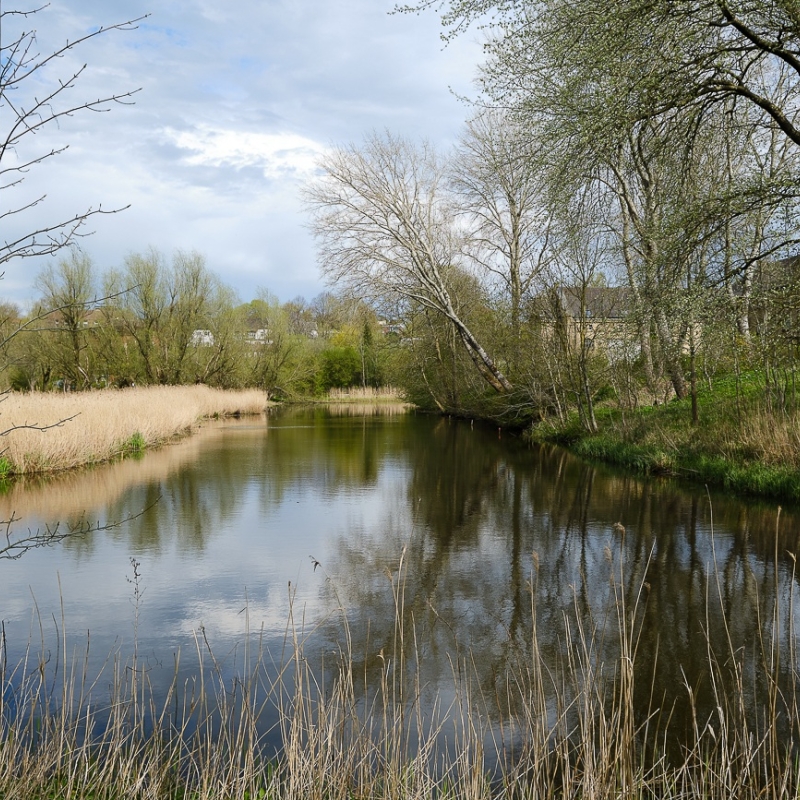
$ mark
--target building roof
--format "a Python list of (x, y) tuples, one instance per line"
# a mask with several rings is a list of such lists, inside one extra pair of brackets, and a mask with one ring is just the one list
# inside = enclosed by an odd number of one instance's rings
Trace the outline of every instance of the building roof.
[(566, 314), (571, 317), (576, 318), (582, 316), (581, 310), (583, 307), (585, 318), (608, 319), (618, 319), (626, 316), (631, 311), (631, 298), (630, 289), (626, 287), (561, 287), (558, 292), (559, 299)]

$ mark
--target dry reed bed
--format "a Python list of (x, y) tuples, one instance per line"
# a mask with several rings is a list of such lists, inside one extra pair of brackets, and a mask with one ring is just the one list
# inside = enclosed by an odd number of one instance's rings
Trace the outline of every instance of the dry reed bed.
[(58, 471), (108, 460), (128, 450), (161, 444), (190, 431), (206, 417), (262, 413), (267, 405), (264, 393), (257, 390), (227, 391), (198, 385), (185, 387), (149, 387), (64, 394), (52, 393), (7, 394), (0, 404), (0, 428), (2, 435), (2, 455), (11, 466), (7, 471), (16, 474), (30, 474)]
[(326, 397), (322, 399), (322, 402), (336, 403), (341, 402), (345, 403), (362, 402), (374, 403), (378, 402), (395, 403), (404, 403), (401, 391), (389, 386), (384, 387), (353, 387), (342, 389), (336, 388), (330, 389)]
[[(720, 455), (735, 462), (754, 461), (767, 465), (800, 468), (800, 412), (789, 413), (767, 410), (762, 404), (753, 404), (746, 409), (738, 420), (733, 412), (724, 419), (715, 418), (708, 424), (708, 432), (704, 439), (704, 449), (711, 455)], [(697, 431), (687, 424), (680, 427), (654, 426), (639, 443), (661, 447), (666, 453), (674, 453), (691, 448), (696, 445)]]
[(371, 402), (366, 400), (351, 402), (347, 402), (343, 400), (326, 404), (326, 412), (333, 417), (354, 417), (377, 416), (382, 417), (404, 415), (408, 413), (410, 407), (407, 403), (389, 401), (385, 399), (381, 401)]
[(750, 411), (734, 436), (729, 437), (722, 448), (734, 458), (739, 454), (743, 453), (752, 459), (760, 461), (765, 464), (800, 468), (800, 414), (768, 413), (762, 407)]
[[(777, 636), (762, 642), (759, 663), (768, 684), (763, 716), (755, 721), (745, 713), (748, 691), (742, 655), (731, 646), (729, 652), (708, 652), (707, 668), (714, 684), (716, 710), (708, 721), (699, 715), (677, 761), (666, 756), (657, 707), (644, 715), (635, 707), (638, 612), (645, 590), (626, 601), (624, 588), (616, 591), (615, 630), (587, 622), (577, 613), (563, 621), (568, 658), (555, 666), (539, 651), (535, 621), (526, 651), (509, 670), (503, 687), (481, 687), (471, 675), (471, 657), (453, 655), (453, 690), (447, 706), (422, 707), (419, 663), (426, 655), (412, 621), (405, 617), (403, 563), (390, 576), (397, 614), (393, 644), (378, 656), (382, 665), (379, 685), (371, 685), (354, 667), (346, 615), (342, 614), (342, 649), (327, 666), (335, 679), (320, 683), (320, 664), (313, 670), (304, 651), (304, 633), (293, 628), (291, 610), (287, 627), (288, 656), (277, 676), (269, 654), (246, 654), (237, 675), (227, 680), (204, 635), (197, 636), (197, 680), (182, 683), (176, 677), (165, 699), (155, 702), (143, 661), (110, 659), (110, 698), (105, 679), (94, 682), (106, 697), (104, 724), (96, 724), (90, 696), (92, 684), (79, 657), (70, 664), (48, 664), (32, 655), (12, 670), (5, 664), (0, 644), (0, 798), (84, 800), (167, 800), (483, 800), (683, 798), (763, 800), (798, 796), (800, 768), (797, 758), (797, 686), (789, 697), (778, 688), (778, 661), (787, 657), (796, 671), (796, 647), (780, 654)], [(277, 758), (264, 747), (258, 724), (261, 713), (277, 709), (283, 750)], [(498, 705), (510, 711), (501, 737), (485, 720)], [(617, 639), (618, 657), (614, 663), (602, 662), (598, 654), (611, 634)], [(718, 688), (733, 674), (733, 690), (723, 695)], [(452, 745), (443, 750), (438, 736), (447, 729)], [(686, 686), (686, 703), (695, 711), (693, 688)], [(67, 679), (60, 685), (50, 673), (66, 669)], [(773, 624), (787, 612), (778, 599)], [(494, 761), (500, 767), (490, 774), (486, 765)]]
[(24, 520), (30, 517), (49, 521), (61, 520), (66, 522), (84, 517), (86, 510), (113, 505), (134, 487), (154, 482), (162, 482), (199, 458), (225, 433), (223, 427), (203, 426), (202, 434), (183, 439), (178, 446), (153, 449), (144, 460), (126, 459), (107, 464), (101, 468), (90, 470), (66, 470), (55, 474), (20, 476), (0, 495), (0, 519), (7, 520), (13, 515)]
[(735, 463), (757, 462), (766, 465), (800, 469), (800, 412), (772, 411), (760, 403), (745, 404), (739, 415), (733, 407), (722, 406), (722, 411), (701, 412), (702, 430), (688, 424), (688, 413), (680, 423), (656, 415), (645, 426), (633, 415), (615, 421), (608, 431), (612, 438), (628, 444), (659, 450), (671, 457), (687, 452), (698, 451), (711, 457), (724, 457)]

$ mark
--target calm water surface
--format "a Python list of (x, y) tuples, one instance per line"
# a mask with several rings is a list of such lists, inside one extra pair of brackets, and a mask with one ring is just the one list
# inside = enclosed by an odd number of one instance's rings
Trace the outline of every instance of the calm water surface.
[[(453, 665), (469, 653), (472, 672), (488, 697), (500, 687), (510, 667), (530, 659), (532, 618), (535, 613), (541, 653), (554, 668), (569, 655), (564, 620), (578, 619), (598, 631), (615, 629), (618, 604), (639, 602), (641, 631), (636, 666), (640, 705), (671, 709), (674, 730), (686, 730), (686, 683), (698, 693), (703, 713), (714, 711), (707, 689), (708, 644), (725, 660), (732, 651), (743, 666), (748, 701), (758, 714), (763, 689), (757, 643), (776, 636), (788, 653), (799, 633), (790, 613), (795, 597), (794, 561), (800, 530), (798, 513), (655, 480), (647, 482), (584, 463), (557, 449), (530, 449), (494, 429), (435, 417), (344, 408), (281, 411), (265, 418), (212, 424), (194, 438), (132, 460), (51, 480), (21, 484), (0, 500), (1, 518), (21, 517), (16, 527), (35, 530), (58, 520), (126, 521), (117, 527), (28, 553), (18, 561), (0, 561), (0, 616), (5, 628), (6, 664), (16, 663), (29, 640), (55, 653), (63, 623), (69, 649), (82, 654), (89, 643), (91, 668), (99, 671), (110, 651), (126, 658), (136, 638), (156, 690), (171, 680), (175, 653), (194, 654), (197, 638), (208, 641), (224, 669), (235, 675), (249, 631), (258, 635), (273, 664), (284, 660), (288, 618), (305, 632), (308, 661), (338, 649), (344, 615), (350, 626), (354, 659), (361, 673), (377, 681), (395, 636), (395, 587), (403, 586), (404, 618), (417, 629), (418, 673), (426, 700), (452, 697)], [(618, 639), (599, 635), (594, 650), (612, 672), (619, 658)], [(499, 726), (507, 709), (486, 703), (479, 712)], [(137, 564), (140, 599), (137, 608), (132, 558)], [(190, 675), (194, 661), (183, 655), (183, 669)], [(789, 666), (781, 680), (792, 689)]]

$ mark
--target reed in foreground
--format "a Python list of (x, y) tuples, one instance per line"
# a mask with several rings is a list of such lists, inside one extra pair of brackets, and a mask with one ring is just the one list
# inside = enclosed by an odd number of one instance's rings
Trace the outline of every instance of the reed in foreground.
[(96, 391), (83, 393), (8, 393), (0, 400), (0, 432), (2, 436), (2, 472), (6, 474), (28, 474), (57, 471), (108, 460), (125, 453), (160, 444), (191, 431), (202, 419), (211, 417), (263, 413), (267, 403), (264, 393), (258, 390), (226, 391), (201, 385), (189, 386), (165, 386)]
[[(110, 693), (103, 704), (96, 699), (108, 676), (91, 681), (81, 660), (50, 666), (32, 653), (13, 669), (0, 657), (0, 798), (22, 800), (45, 798), (116, 800), (123, 798), (215, 800), (219, 798), (286, 800), (374, 799), (607, 798), (780, 798), (798, 795), (797, 688), (793, 676), (787, 689), (785, 675), (796, 676), (796, 646), (779, 653), (779, 627), (794, 631), (792, 604), (777, 598), (772, 622), (765, 621), (775, 634), (760, 643), (759, 663), (748, 666), (732, 643), (725, 653), (709, 648), (706, 666), (713, 692), (711, 715), (704, 718), (692, 686), (686, 686), (685, 699), (695, 722), (678, 748), (669, 747), (668, 709), (658, 708), (658, 697), (643, 714), (634, 701), (637, 685), (638, 644), (646, 587), (629, 596), (615, 578), (610, 619), (590, 622), (577, 611), (564, 621), (565, 658), (553, 663), (539, 647), (535, 608), (530, 636), (501, 680), (490, 691), (472, 678), (470, 654), (453, 654), (453, 687), (448, 699), (424, 705), (419, 665), (426, 651), (406, 607), (403, 561), (388, 577), (396, 615), (393, 645), (372, 658), (381, 664), (376, 682), (358, 668), (345, 613), (341, 615), (341, 646), (332, 663), (311, 665), (306, 649), (310, 636), (289, 617), (286, 637), (288, 657), (276, 666), (248, 630), (240, 668), (233, 673), (218, 660), (202, 632), (198, 633), (196, 678), (181, 682), (176, 671), (165, 697), (156, 700), (144, 659), (109, 657)], [(753, 665), (763, 677), (766, 689), (761, 710), (753, 715), (746, 672)], [(283, 748), (270, 751), (262, 719), (274, 716)], [(536, 564), (530, 578), (532, 605), (536, 603)], [(53, 676), (66, 668), (66, 678), (58, 683)]]

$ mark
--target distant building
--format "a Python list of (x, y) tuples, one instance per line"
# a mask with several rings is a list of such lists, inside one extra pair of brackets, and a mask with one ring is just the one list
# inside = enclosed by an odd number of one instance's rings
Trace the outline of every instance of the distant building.
[(378, 325), (384, 334), (394, 334), (402, 337), (406, 330), (406, 327), (404, 323), (397, 321), (378, 320)]
[(197, 329), (193, 331), (190, 341), (190, 344), (195, 347), (206, 346), (214, 346), (214, 336), (210, 330), (202, 329)]
[(272, 344), (269, 334), (269, 330), (264, 328), (257, 328), (255, 329), (251, 329), (247, 331), (245, 341), (249, 344), (253, 345), (264, 344)]
[(749, 306), (749, 327), (759, 332), (762, 336), (777, 337), (785, 342), (795, 344), (800, 343), (800, 254), (775, 261), (762, 260), (755, 272), (752, 289), (752, 296)]
[(573, 319), (583, 318), (597, 320), (622, 320), (629, 316), (631, 310), (630, 291), (627, 287), (559, 287), (556, 291), (560, 305), (566, 315)]
[(551, 326), (554, 335), (560, 326), (572, 346), (577, 346), (584, 342), (588, 347), (601, 349), (610, 361), (631, 360), (639, 356), (640, 348), (636, 327), (632, 322), (632, 294), (628, 287), (598, 287), (562, 286), (539, 298), (540, 312), (547, 326)]
[[(98, 308), (94, 308), (86, 311), (82, 314), (80, 325), (85, 328), (92, 328), (102, 325), (105, 321), (105, 316), (102, 310)], [(56, 328), (65, 328), (65, 314), (60, 310), (56, 310), (45, 314), (41, 319), (44, 324)]]

